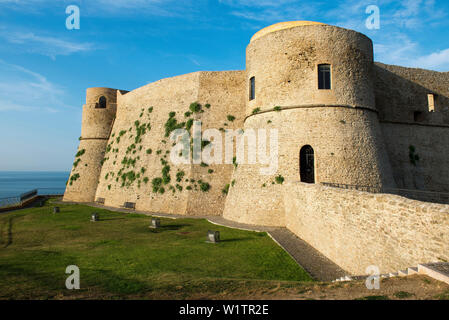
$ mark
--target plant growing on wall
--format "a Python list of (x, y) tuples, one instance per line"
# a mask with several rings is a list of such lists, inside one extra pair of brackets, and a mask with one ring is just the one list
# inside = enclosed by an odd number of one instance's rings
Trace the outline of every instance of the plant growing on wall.
[(275, 106), (273, 109), (274, 111), (279, 112), (280, 112), (282, 108), (279, 106)]
[(85, 154), (85, 149), (80, 149), (82, 150), (79, 150), (75, 156), (76, 157), (80, 157)]
[(258, 107), (254, 109), (253, 109), (252, 113), (253, 115), (258, 113), (262, 110)]
[(227, 195), (229, 191), (230, 185), (231, 184), (226, 184), (224, 188), (222, 189), (222, 193)]
[(200, 181), (202, 182), (200, 182), (200, 187), (201, 191), (205, 192), (209, 191), (211, 187), (209, 183), (205, 182)]
[(236, 118), (232, 115), (228, 115), (227, 117), (228, 121), (233, 122)]
[(285, 180), (283, 176), (281, 175), (279, 175), (275, 177), (275, 182), (278, 184), (283, 184), (284, 180)]
[(416, 154), (416, 148), (412, 145), (410, 145), (409, 148), (409, 157), (411, 164), (413, 164), (415, 167), (417, 164), (417, 163), (420, 159), (419, 155)]
[(201, 112), (201, 105), (197, 102), (195, 102), (191, 104), (189, 108), (193, 113), (196, 113)]

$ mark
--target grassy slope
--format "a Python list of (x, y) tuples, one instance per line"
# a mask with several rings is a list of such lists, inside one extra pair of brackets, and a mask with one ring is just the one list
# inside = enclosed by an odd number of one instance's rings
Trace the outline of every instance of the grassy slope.
[[(0, 298), (50, 298), (75, 295), (79, 297), (139, 297), (168, 298), (172, 297), (185, 298), (199, 291), (205, 291), (220, 293), (242, 283), (231, 279), (262, 280), (312, 281), (310, 277), (279, 247), (264, 233), (250, 232), (215, 226), (205, 220), (187, 219), (172, 220), (162, 219), (163, 228), (156, 232), (148, 229), (150, 218), (142, 215), (118, 213), (77, 205), (61, 206), (61, 213), (53, 215), (51, 205), (40, 208), (33, 208), (0, 215)], [(82, 290), (76, 292), (65, 289), (65, 270), (68, 265), (77, 265), (80, 269)], [(222, 242), (218, 244), (205, 243), (208, 229), (220, 230)], [(101, 222), (90, 222), (91, 212), (99, 212)]]

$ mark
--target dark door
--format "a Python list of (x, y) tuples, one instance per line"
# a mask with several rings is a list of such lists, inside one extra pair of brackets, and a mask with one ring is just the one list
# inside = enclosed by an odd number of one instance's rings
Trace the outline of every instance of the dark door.
[(308, 145), (301, 147), (300, 156), (300, 172), (301, 182), (310, 183), (315, 183), (314, 168), (314, 152), (313, 148), (309, 145)]

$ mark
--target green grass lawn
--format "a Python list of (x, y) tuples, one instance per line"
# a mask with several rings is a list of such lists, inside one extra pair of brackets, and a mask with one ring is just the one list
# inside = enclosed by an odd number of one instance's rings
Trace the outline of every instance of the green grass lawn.
[[(60, 214), (53, 214), (51, 202), (42, 207), (0, 214), (0, 299), (94, 298), (189, 298), (199, 292), (209, 292), (211, 296), (241, 286), (244, 281), (267, 283), (266, 280), (311, 281), (310, 276), (265, 233), (242, 231), (214, 225), (205, 220), (193, 219), (161, 219), (162, 227), (156, 231), (149, 228), (151, 218), (144, 215), (113, 212), (81, 205), (62, 205)], [(65, 281), (68, 276), (65, 271), (70, 264), (80, 267), (81, 290), (66, 290)], [(222, 241), (218, 244), (205, 243), (208, 229), (220, 231)], [(90, 222), (92, 212), (99, 212), (101, 221)]]

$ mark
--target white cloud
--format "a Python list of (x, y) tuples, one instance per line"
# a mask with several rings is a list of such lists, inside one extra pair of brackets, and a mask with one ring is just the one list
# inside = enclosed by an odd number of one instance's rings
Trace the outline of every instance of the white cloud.
[(432, 53), (431, 54), (419, 57), (411, 63), (411, 66), (422, 68), (432, 69), (435, 70), (449, 72), (449, 48), (444, 50), (443, 50)]
[(48, 112), (55, 112), (64, 108), (70, 107), (63, 102), (63, 98), (65, 94), (64, 90), (46, 79), (43, 75), (37, 73), (18, 65), (8, 63), (0, 59), (0, 111), (23, 111), (42, 110)]
[(0, 32), (0, 37), (4, 39), (11, 44), (25, 49), (27, 52), (36, 53), (48, 56), (54, 59), (59, 55), (68, 55), (81, 52), (91, 51), (94, 47), (92, 43), (81, 43), (74, 41), (69, 41), (54, 37), (48, 36), (41, 36), (31, 32), (15, 31), (7, 30), (4, 26)]

